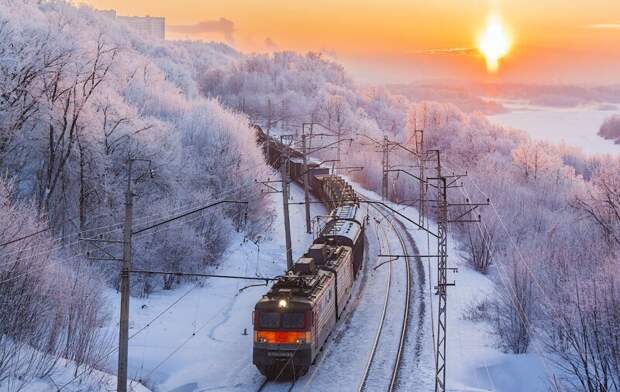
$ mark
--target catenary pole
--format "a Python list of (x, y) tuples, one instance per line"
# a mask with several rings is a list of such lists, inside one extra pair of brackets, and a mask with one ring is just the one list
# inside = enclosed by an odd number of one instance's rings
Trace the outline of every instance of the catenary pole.
[(281, 167), (282, 186), (283, 206), (284, 214), (285, 236), (286, 249), (287, 265), (287, 269), (291, 269), (293, 265), (292, 248), (290, 228), (289, 206), (288, 183), (288, 162), (289, 164), (288, 148), (286, 148), (286, 152), (283, 152), (281, 156)]
[(130, 157), (128, 160), (128, 170), (127, 187), (125, 197), (125, 218), (123, 232), (123, 250), (121, 280), (121, 300), (120, 313), (119, 336), (118, 370), (117, 379), (117, 391), (122, 392), (127, 392), (128, 354), (129, 306), (129, 272), (131, 264), (131, 250), (132, 230), (133, 208), (133, 196), (131, 187), (132, 181), (132, 169), (133, 161)]
[(303, 173), (304, 193), (305, 207), (306, 229), (306, 233), (311, 233), (311, 216), (309, 198), (309, 180), (307, 159), (306, 146), (306, 136), (302, 126), (302, 145), (303, 163), (303, 167), (304, 175)]

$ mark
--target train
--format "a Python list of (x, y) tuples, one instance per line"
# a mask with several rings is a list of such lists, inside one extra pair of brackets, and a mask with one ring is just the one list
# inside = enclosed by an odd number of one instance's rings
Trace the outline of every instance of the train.
[[(256, 303), (253, 316), (253, 363), (268, 380), (295, 378), (306, 374), (341, 317), (351, 297), (354, 281), (359, 277), (364, 257), (364, 221), (358, 197), (350, 185), (342, 177), (331, 174), (328, 169), (314, 163), (307, 165), (309, 189), (330, 211), (329, 216), (310, 247), (285, 274), (277, 279), (266, 294)], [(301, 154), (265, 134), (260, 127), (256, 126), (257, 140), (263, 147), (269, 163), (278, 168), (283, 163), (282, 156), (288, 156), (288, 176), (303, 186), (304, 168)]]

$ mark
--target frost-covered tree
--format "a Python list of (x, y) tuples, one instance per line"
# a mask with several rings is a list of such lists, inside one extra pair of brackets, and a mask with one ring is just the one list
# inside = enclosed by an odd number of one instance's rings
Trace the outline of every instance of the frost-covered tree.
[[(154, 176), (142, 176), (147, 167), (136, 166), (135, 203), (136, 225), (144, 225), (196, 205), (222, 199), (245, 200), (250, 202), (248, 209), (228, 205), (209, 210), (198, 224), (184, 227), (186, 236), (195, 240), (184, 242), (177, 231), (164, 229), (148, 235), (157, 237), (158, 253), (145, 242), (136, 244), (134, 257), (144, 268), (173, 266), (178, 270), (199, 270), (216, 261), (230, 241), (230, 230), (252, 237), (269, 226), (271, 211), (253, 181), (269, 172), (254, 141), (254, 132), (245, 116), (232, 113), (215, 100), (203, 97), (199, 92), (199, 80), (209, 69), (231, 63), (240, 55), (226, 45), (179, 42), (156, 42), (142, 39), (123, 26), (85, 6), (77, 7), (62, 1), (40, 2), (27, 0), (19, 2), (3, 1), (0, 11), (0, 51), (3, 55), (0, 64), (0, 121), (3, 137), (0, 141), (1, 166), (15, 181), (19, 196), (36, 201), (37, 209), (66, 245), (76, 240), (77, 234), (119, 236), (118, 223), (122, 221), (128, 157), (150, 160)], [(136, 279), (140, 294), (169, 284), (155, 278)], [(111, 283), (117, 282), (118, 265), (101, 267)], [(174, 265), (163, 260), (174, 259)]]
[(595, 172), (591, 182), (592, 186), (587, 188), (584, 192), (576, 197), (575, 203), (578, 208), (585, 213), (590, 220), (596, 225), (606, 239), (614, 243), (618, 247), (620, 247), (620, 160), (616, 159), (610, 161)]
[[(4, 246), (0, 249), (0, 300), (3, 305), (0, 309), (0, 387), (10, 390), (19, 390), (33, 379), (42, 377), (52, 371), (60, 358), (72, 359), (76, 365), (94, 366), (100, 361), (108, 336), (100, 329), (107, 315), (101, 278), (81, 255), (72, 255), (58, 248), (58, 242), (47, 232)], [(30, 233), (43, 230), (48, 223), (38, 218), (33, 203), (16, 200), (15, 184), (3, 177), (0, 181), (0, 242), (5, 243)]]

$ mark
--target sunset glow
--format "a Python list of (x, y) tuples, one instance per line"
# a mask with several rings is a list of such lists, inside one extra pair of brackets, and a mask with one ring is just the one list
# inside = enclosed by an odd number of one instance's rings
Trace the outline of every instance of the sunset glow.
[(507, 55), (511, 46), (511, 40), (503, 25), (500, 17), (496, 14), (489, 16), (486, 28), (482, 35), (478, 44), (478, 48), (485, 58), (487, 66), (487, 70), (490, 72), (496, 72), (499, 67), (499, 61)]
[[(490, 76), (513, 82), (577, 82), (600, 83), (620, 80), (617, 71), (620, 66), (620, 49), (617, 44), (620, 34), (615, 15), (620, 15), (620, 3), (607, 0), (576, 0), (570, 8), (562, 0), (490, 0), (486, 1), (462, 0), (429, 1), (375, 0), (342, 0), (337, 2), (324, 0), (288, 2), (281, 0), (202, 1), (198, 0), (77, 0), (99, 9), (114, 9), (121, 15), (162, 16), (166, 18), (166, 39), (221, 41), (243, 52), (268, 52), (290, 50), (303, 52), (314, 51), (338, 59), (356, 79), (367, 81), (393, 82), (443, 78), (466, 80), (484, 80)], [(584, 67), (592, 71), (584, 74)]]

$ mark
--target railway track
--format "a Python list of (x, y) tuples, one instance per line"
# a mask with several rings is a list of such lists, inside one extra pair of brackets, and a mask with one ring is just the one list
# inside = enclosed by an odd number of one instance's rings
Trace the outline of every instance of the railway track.
[[(400, 320), (400, 331), (397, 342), (390, 341), (386, 334), (386, 318), (395, 306), (390, 304), (390, 298), (396, 296), (391, 292), (395, 289), (392, 281), (394, 276), (393, 269), (393, 261), (387, 262), (389, 268), (384, 305), (380, 321), (364, 372), (358, 388), (360, 392), (370, 390), (369, 381), (373, 382), (372, 390), (378, 390), (377, 382), (381, 382), (376, 378), (384, 378), (385, 389), (391, 392), (396, 388), (401, 367), (401, 360), (403, 356), (409, 321), (410, 311), (411, 285), (411, 273), (408, 258), (408, 249), (400, 227), (398, 227), (391, 216), (381, 207), (371, 205), (382, 217), (381, 221), (387, 222), (394, 233), (405, 257), (404, 268), (406, 277), (402, 313)], [(378, 361), (378, 354), (383, 350), (393, 352), (393, 358), (391, 362), (391, 370), (388, 377), (381, 377), (381, 372), (379, 368), (389, 363), (388, 359)], [(387, 242), (389, 249), (389, 237), (384, 229), (382, 229)], [(396, 344), (396, 349), (390, 348), (390, 344)]]
[(295, 381), (287, 382), (280, 382), (270, 381), (265, 378), (258, 388), (256, 392), (265, 392), (272, 391), (285, 392), (289, 392), (293, 389), (295, 385)]

